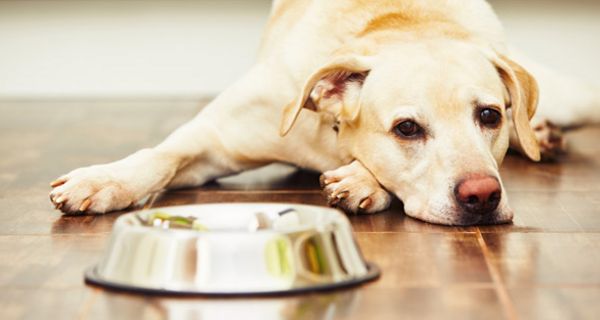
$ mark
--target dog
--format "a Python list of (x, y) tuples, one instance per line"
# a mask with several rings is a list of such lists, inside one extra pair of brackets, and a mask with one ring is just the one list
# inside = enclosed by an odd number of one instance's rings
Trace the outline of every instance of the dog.
[(485, 0), (336, 0), (276, 0), (273, 4), (257, 61), (247, 74), (217, 97), (193, 119), (179, 128), (156, 147), (139, 151), (119, 161), (77, 169), (52, 181), (50, 197), (53, 204), (64, 213), (103, 213), (129, 207), (151, 193), (166, 189), (196, 186), (217, 178), (275, 162), (281, 162), (321, 172), (321, 184), (330, 204), (350, 212), (371, 214), (387, 209), (394, 195), (402, 201), (406, 215), (431, 223), (447, 225), (497, 224), (510, 222), (513, 217), (498, 170), (509, 146), (536, 162), (564, 150), (564, 140), (556, 128), (600, 120), (600, 98), (595, 88), (560, 75), (523, 57), (507, 46), (499, 19)]

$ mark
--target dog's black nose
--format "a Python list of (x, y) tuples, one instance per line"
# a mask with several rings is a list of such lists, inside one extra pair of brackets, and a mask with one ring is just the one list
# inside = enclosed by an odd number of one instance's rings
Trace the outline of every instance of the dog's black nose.
[(501, 190), (500, 185), (497, 179), (491, 176), (478, 175), (476, 176), (472, 176), (460, 182), (455, 189), (455, 197), (460, 206), (466, 211), (470, 213), (484, 215), (493, 211), (497, 208), (501, 198)]

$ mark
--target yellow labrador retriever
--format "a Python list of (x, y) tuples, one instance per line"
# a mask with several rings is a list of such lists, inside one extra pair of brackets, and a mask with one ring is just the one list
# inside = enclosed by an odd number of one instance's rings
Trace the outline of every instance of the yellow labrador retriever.
[(192, 120), (177, 130), (156, 148), (142, 150), (116, 162), (77, 169), (52, 182), (51, 201), (65, 213), (102, 213), (127, 207), (151, 193), (162, 189), (199, 185), (215, 178), (274, 162), (284, 162), (323, 172), (321, 182), (331, 204), (352, 212), (375, 213), (388, 207), (392, 194), (403, 200), (406, 215), (434, 223), (453, 225), (488, 224), (510, 222), (513, 216), (497, 170), (510, 144), (534, 161), (563, 147), (563, 142), (551, 132), (547, 118), (562, 125), (600, 118), (600, 112), (594, 106), (600, 100), (595, 92), (573, 80), (552, 75), (550, 71), (532, 64), (541, 86), (551, 88), (535, 125), (530, 124), (538, 102), (538, 86), (534, 77), (519, 64), (506, 46), (501, 25), (489, 5), (484, 0), (277, 0), (274, 4), (257, 63), (245, 76), (219, 96)]

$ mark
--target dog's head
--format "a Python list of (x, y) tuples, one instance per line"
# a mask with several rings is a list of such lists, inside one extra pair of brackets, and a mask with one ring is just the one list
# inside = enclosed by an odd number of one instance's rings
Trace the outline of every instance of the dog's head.
[(540, 155), (536, 140), (529, 123), (537, 104), (537, 86), (535, 80), (519, 65), (501, 56), (487, 53), (473, 45), (441, 41), (429, 43), (399, 45), (372, 56), (344, 55), (316, 71), (307, 81), (298, 99), (286, 107), (281, 127), (281, 134), (288, 133), (302, 107), (334, 115), (339, 125), (339, 144), (367, 168), (387, 190), (391, 191), (403, 201), (406, 214), (429, 222), (452, 225), (501, 223), (511, 221), (513, 214), (508, 205), (498, 169), (508, 148), (509, 132), (513, 125), (525, 154), (534, 160), (539, 160)]

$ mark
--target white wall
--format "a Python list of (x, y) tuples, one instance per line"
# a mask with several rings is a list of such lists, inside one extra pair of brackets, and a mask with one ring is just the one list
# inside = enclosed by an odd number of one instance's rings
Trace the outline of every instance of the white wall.
[(111, 1), (88, 0), (70, 1), (21, 1), (0, 1), (0, 98), (21, 97), (73, 97), (202, 96), (217, 93), (237, 78), (252, 65), (258, 47), (260, 35), (267, 18), (270, 4), (267, 0), (217, 1)]
[(558, 70), (600, 84), (598, 77), (600, 73), (600, 0), (496, 0), (491, 2), (501, 18), (510, 42), (533, 58)]
[[(253, 62), (270, 4), (269, 0), (157, 1), (104, 1), (96, 0), (60, 1), (0, 0), (0, 99), (18, 98), (137, 97), (198, 97), (216, 94), (241, 75)], [(597, 1), (570, 1), (498, 0), (493, 2), (501, 17), (513, 42), (533, 56), (562, 70), (593, 80), (600, 74), (600, 67), (596, 60), (600, 55), (600, 6)]]

